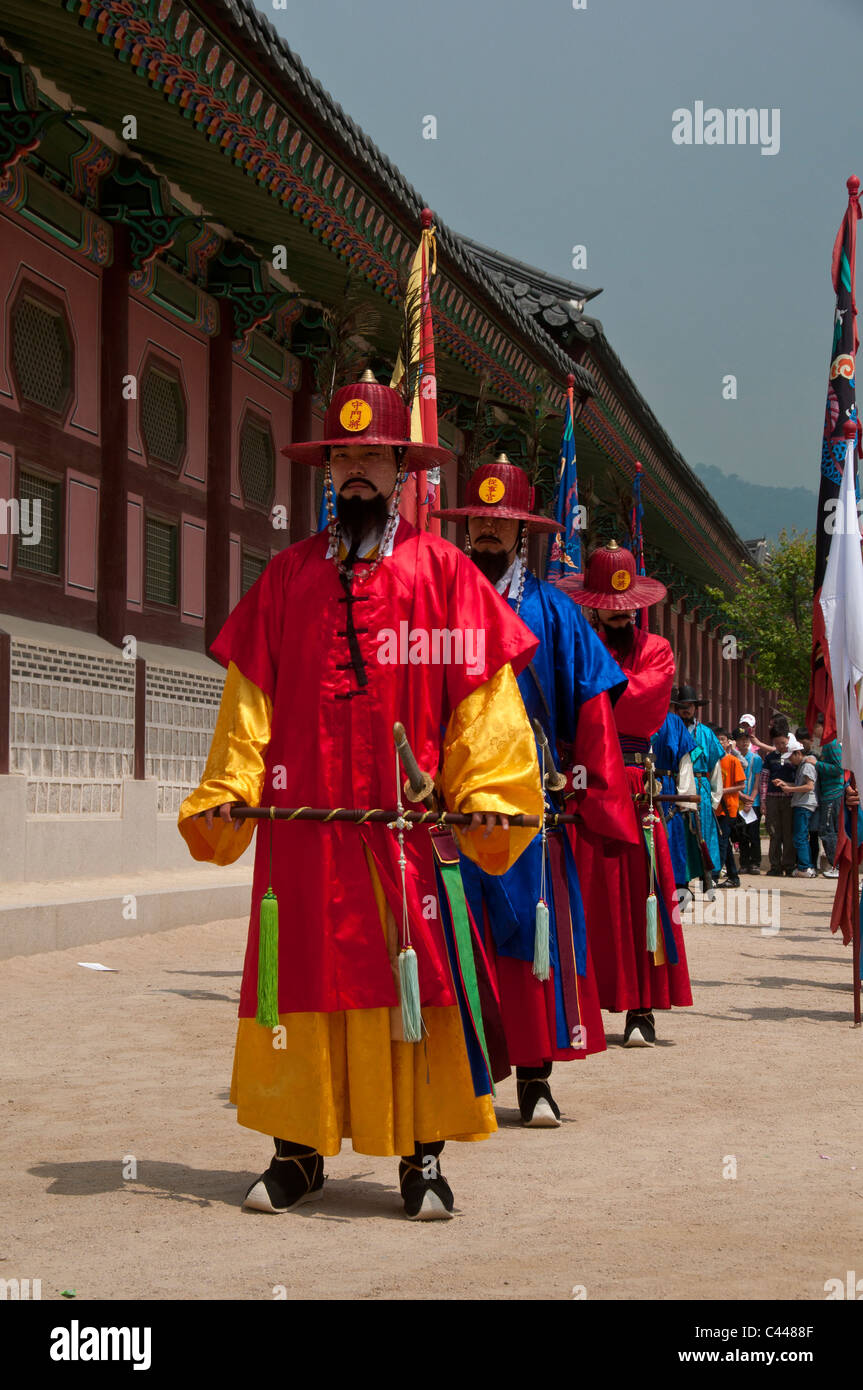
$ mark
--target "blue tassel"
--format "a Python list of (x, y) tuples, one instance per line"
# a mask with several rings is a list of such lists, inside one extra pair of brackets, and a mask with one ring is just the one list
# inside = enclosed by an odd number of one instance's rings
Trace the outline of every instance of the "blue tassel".
[(533, 966), (533, 974), (539, 981), (545, 981), (549, 979), (550, 971), (549, 934), (549, 910), (545, 900), (540, 900), (536, 906), (535, 933), (535, 948)]
[(647, 914), (647, 950), (650, 952), (655, 952), (657, 948), (657, 899), (656, 894), (652, 893), (648, 895), (646, 902)]
[(422, 1025), (417, 956), (412, 947), (407, 947), (400, 952), (398, 960), (403, 1029), (405, 1042), (420, 1042), (422, 1038)]

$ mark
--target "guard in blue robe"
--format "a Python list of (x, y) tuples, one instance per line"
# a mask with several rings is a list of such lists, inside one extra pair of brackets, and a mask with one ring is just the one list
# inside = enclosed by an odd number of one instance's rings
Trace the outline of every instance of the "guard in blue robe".
[(700, 699), (692, 686), (683, 684), (672, 693), (671, 709), (680, 714), (695, 743), (691, 756), (697, 786), (702, 834), (710, 859), (713, 872), (717, 877), (722, 867), (718, 831), (714, 809), (719, 804), (723, 788), (720, 762), (725, 753), (714, 732), (697, 718), (696, 710), (706, 702)]
[[(558, 525), (532, 515), (533, 497), (526, 475), (503, 458), (477, 469), (468, 481), (467, 507), (438, 513), (443, 517), (470, 517), (475, 559), (541, 644), (532, 661), (517, 680), (530, 719), (538, 721), (548, 741), (554, 770), (567, 775), (567, 812), (576, 811), (597, 835), (626, 845), (637, 843), (639, 834), (613, 716), (613, 703), (627, 687), (627, 678), (569, 596), (525, 570), (526, 537), (528, 529), (558, 530)], [(522, 1122), (534, 1128), (560, 1124), (560, 1113), (548, 1085), (553, 1060), (573, 1060), (606, 1049), (601, 1013), (589, 955), (582, 895), (568, 831), (548, 831), (544, 865), (542, 837), (539, 833), (508, 872), (495, 878), (462, 856), (461, 867), (467, 901), (485, 947), (498, 996), (509, 1061), (516, 1069)], [(537, 904), (543, 899), (548, 908), (548, 977), (544, 976), (544, 947), (538, 952)], [(510, 562), (498, 579), (481, 561), (492, 551)]]
[[(662, 725), (651, 741), (655, 762), (655, 770), (664, 794), (675, 795), (680, 791), (684, 795), (688, 790), (688, 785), (681, 788), (678, 783), (687, 754), (691, 760), (696, 745), (695, 739), (675, 712), (670, 710)], [(690, 880), (701, 875), (701, 863), (693, 835), (687, 832), (684, 807), (664, 802), (662, 808), (665, 820), (675, 880), (675, 886), (679, 889), (687, 886)]]

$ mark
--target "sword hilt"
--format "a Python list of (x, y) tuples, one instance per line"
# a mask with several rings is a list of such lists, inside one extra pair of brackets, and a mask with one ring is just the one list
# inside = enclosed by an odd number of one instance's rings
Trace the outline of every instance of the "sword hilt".
[(543, 757), (543, 761), (547, 769), (544, 776), (544, 787), (552, 793), (561, 793), (566, 786), (566, 776), (556, 769), (546, 734), (539, 720), (534, 717), (532, 724)]
[(655, 800), (659, 798), (662, 793), (662, 787), (661, 783), (655, 774), (655, 760), (651, 752), (644, 756), (645, 790), (646, 794)]
[(430, 775), (420, 769), (407, 738), (404, 725), (397, 721), (393, 727), (394, 742), (401, 764), (408, 777), (403, 790), (408, 799), (413, 802), (430, 802), (433, 796), (434, 784)]

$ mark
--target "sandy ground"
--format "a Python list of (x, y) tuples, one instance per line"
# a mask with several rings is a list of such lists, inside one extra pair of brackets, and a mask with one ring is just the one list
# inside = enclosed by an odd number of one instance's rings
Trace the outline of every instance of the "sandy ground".
[[(590, 1299), (824, 1299), (824, 1281), (863, 1268), (863, 1152), (860, 1097), (862, 1031), (851, 1030), (851, 954), (826, 929), (833, 884), (762, 879), (742, 882), (764, 888), (781, 883), (781, 929), (765, 936), (757, 925), (692, 925), (686, 930), (695, 1007), (658, 1016), (659, 1044), (653, 1051), (621, 1049), (621, 1015), (606, 1015), (609, 1050), (585, 1063), (557, 1067), (554, 1089), (566, 1119), (558, 1131), (521, 1130), (512, 1079), (498, 1088), (499, 1133), (483, 1144), (447, 1145), (444, 1168), (456, 1194), (457, 1220), (418, 1226), (402, 1217), (394, 1160), (355, 1155), (348, 1145), (329, 1161), (325, 1201), (275, 1218), (240, 1211), (241, 1194), (271, 1158), (267, 1139), (237, 1126), (228, 1095), (245, 923), (228, 921), (9, 961), (2, 968), (2, 1167), (0, 1278), (41, 1278), (43, 1300), (73, 1289), (79, 1299), (270, 1299), (278, 1285), (292, 1298), (570, 1299), (579, 1285)], [(79, 958), (114, 966), (118, 973), (94, 973), (76, 965)], [(122, 1176), (127, 1155), (138, 1161), (135, 1180)]]

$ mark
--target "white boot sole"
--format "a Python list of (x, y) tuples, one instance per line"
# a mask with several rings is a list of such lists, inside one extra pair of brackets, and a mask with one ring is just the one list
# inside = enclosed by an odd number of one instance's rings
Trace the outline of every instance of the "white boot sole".
[(531, 1119), (525, 1123), (523, 1127), (534, 1128), (556, 1128), (561, 1126), (561, 1120), (556, 1117), (546, 1098), (540, 1097), (536, 1104)]
[(263, 1182), (259, 1181), (250, 1190), (240, 1206), (244, 1209), (270, 1214), (282, 1214), (289, 1212), (306, 1203), (319, 1200), (323, 1197), (323, 1187), (317, 1190), (306, 1193), (288, 1207), (284, 1208), (277, 1208), (273, 1206), (266, 1188)]
[(625, 1047), (653, 1047), (655, 1044), (645, 1038), (638, 1027), (634, 1027), (629, 1037), (624, 1044)]
[(425, 1194), (420, 1208), (416, 1215), (407, 1217), (411, 1220), (418, 1221), (447, 1220), (453, 1218), (453, 1212), (448, 1211), (437, 1194), (430, 1190)]

